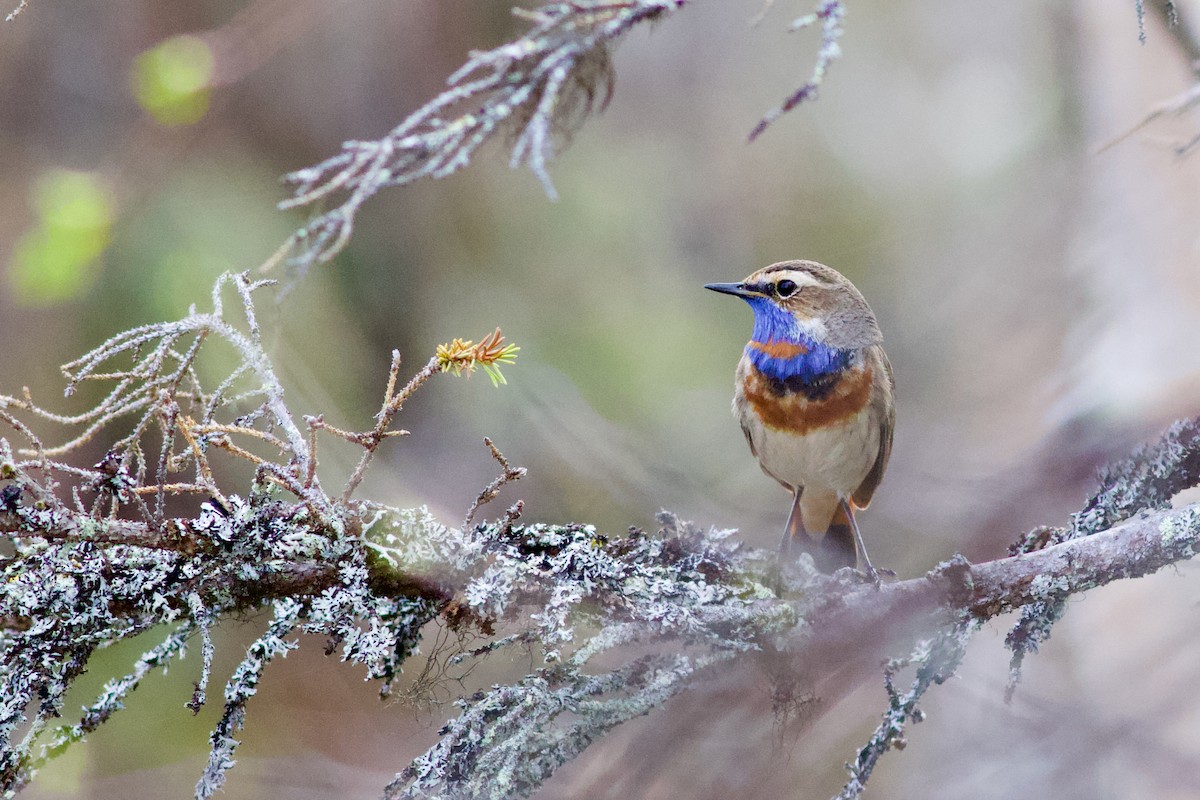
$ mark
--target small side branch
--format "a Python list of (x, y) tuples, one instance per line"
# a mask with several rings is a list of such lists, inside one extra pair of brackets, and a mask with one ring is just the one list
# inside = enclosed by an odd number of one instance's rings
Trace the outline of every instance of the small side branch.
[(513, 363), (520, 348), (516, 344), (506, 343), (500, 328), (495, 328), (494, 332), (485, 337), (477, 344), (470, 340), (454, 339), (451, 343), (439, 345), (433, 358), (398, 391), (395, 389), (402, 360), (398, 350), (394, 350), (383, 401), (373, 428), (365, 433), (353, 433), (330, 426), (319, 418), (307, 418), (310, 429), (323, 428), (346, 440), (362, 446), (364, 451), (356, 468), (347, 483), (341, 498), (342, 503), (348, 502), (361, 482), (378, 446), (386, 438), (407, 435), (407, 431), (389, 431), (392, 420), (398, 414), (412, 394), (434, 375), (440, 372), (449, 372), (455, 375), (472, 374), (476, 368), (484, 369), (495, 386), (506, 382), (499, 365)]
[(407, 431), (387, 431), (393, 419), (410, 396), (431, 377), (441, 371), (438, 359), (433, 357), (397, 394), (395, 386), (402, 359), (398, 350), (394, 350), (388, 381), (380, 411), (376, 415), (376, 424), (370, 431), (360, 434), (349, 433), (326, 425), (324, 427), (349, 440), (361, 445), (364, 450), (359, 462), (344, 488), (341, 498), (342, 503), (349, 502), (354, 492), (361, 483), (379, 445), (387, 437), (407, 435)]
[(804, 84), (787, 96), (783, 102), (766, 113), (752, 130), (748, 138), (752, 142), (777, 120), (803, 102), (816, 99), (820, 87), (824, 81), (829, 67), (842, 54), (839, 41), (844, 31), (842, 23), (846, 12), (845, 3), (841, 0), (820, 0), (813, 12), (797, 19), (789, 27), (792, 32), (820, 25), (821, 41), (813, 69)]
[[(1195, 108), (1200, 102), (1200, 40), (1184, 8), (1169, 0), (1151, 0), (1150, 6), (1176, 44), (1187, 61), (1188, 68), (1198, 83), (1179, 95), (1153, 106), (1141, 120), (1126, 130), (1112, 137), (1096, 148), (1096, 153), (1101, 153), (1119, 144), (1161, 118), (1171, 116), (1181, 116)], [(1200, 142), (1200, 133), (1174, 147), (1176, 154), (1181, 156), (1188, 155)], [(1146, 43), (1144, 0), (1137, 0), (1136, 5), (1140, 41)]]
[(500, 465), (502, 469), (501, 475), (491, 482), (477, 497), (469, 508), (462, 525), (463, 531), (469, 531), (475, 516), (479, 508), (497, 497), (501, 488), (508, 483), (518, 480), (526, 475), (526, 469), (512, 466), (490, 439), (485, 437), (484, 442), (493, 457)]
[[(911, 657), (903, 659), (891, 659), (885, 666), (885, 685), (889, 698), (889, 707), (884, 713), (883, 720), (865, 746), (861, 748), (853, 763), (846, 765), (851, 776), (841, 793), (833, 800), (854, 800), (860, 796), (879, 759), (891, 749), (903, 749), (906, 745), (906, 728), (909, 722), (921, 722), (925, 717), (918, 704), (932, 684), (940, 684), (953, 675), (965, 654), (971, 632), (968, 626), (956, 626), (931, 639), (920, 642)], [(895, 687), (895, 680), (900, 668), (916, 666), (916, 673), (909, 689), (901, 694)]]

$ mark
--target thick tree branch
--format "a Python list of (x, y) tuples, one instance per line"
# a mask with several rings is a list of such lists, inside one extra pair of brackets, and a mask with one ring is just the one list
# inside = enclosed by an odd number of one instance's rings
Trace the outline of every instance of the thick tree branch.
[(904, 631), (920, 635), (967, 618), (982, 622), (1037, 601), (1058, 599), (1121, 579), (1141, 577), (1193, 556), (1200, 545), (1200, 506), (1192, 505), (1123, 522), (1105, 531), (1036, 551), (971, 565), (959, 556), (944, 563), (924, 577), (883, 585), (879, 590), (867, 585), (824, 598), (808, 617), (812, 623), (812, 631), (796, 630), (797, 651), (819, 653), (823, 662), (840, 662), (862, 653), (864, 642), (873, 642), (873, 649), (887, 649), (890, 636), (882, 635), (886, 631)]
[[(1035, 603), (1055, 601), (1124, 578), (1141, 577), (1194, 555), (1200, 541), (1200, 506), (1193, 505), (1127, 520), (1105, 530), (1034, 551), (973, 565), (956, 556), (922, 577), (876, 588), (823, 578), (792, 602), (782, 649), (788, 659), (803, 664), (806, 675), (817, 686), (854, 665), (877, 665), (882, 656), (944, 630), (956, 630)], [(211, 581), (197, 585), (194, 603), (200, 607), (218, 606), (227, 612), (317, 596), (339, 582), (338, 565), (309, 561), (273, 564), (254, 580), (238, 580), (216, 571)], [(53, 531), (30, 532), (28, 515), (21, 509), (0, 510), (0, 532), (56, 540), (161, 550), (170, 546), (173, 536), (157, 532), (144, 523), (115, 520), (80, 520)], [(377, 559), (369, 565), (371, 591), (381, 597), (425, 600), (441, 610), (451, 609), (469, 586), (471, 576), (442, 573), (437, 580), (412, 573), (385, 559)], [(890, 689), (905, 715), (865, 747), (854, 767), (854, 777), (841, 796), (856, 797), (879, 757), (903, 736), (903, 721), (917, 713), (916, 704), (924, 690), (953, 671), (954, 660), (946, 670), (916, 661), (902, 662), (919, 666), (920, 689), (903, 695)], [(695, 682), (698, 670), (687, 666), (661, 691), (672, 694)], [(779, 619), (780, 600), (762, 600), (759, 617)], [(25, 630), (31, 621), (5, 618), (0, 623), (11, 630)], [(960, 657), (966, 638), (940, 637)], [(196, 547), (186, 535), (173, 540), (184, 547)], [(173, 521), (169, 530), (186, 530), (187, 522)], [(917, 646), (917, 652), (937, 652), (927, 644)]]
[[(925, 576), (882, 586), (832, 587), (815, 599), (810, 595), (796, 605), (812, 624), (795, 630), (797, 648), (821, 653), (823, 661), (838, 662), (861, 650), (862, 641), (879, 641), (879, 630), (922, 629), (952, 624), (967, 617), (982, 622), (1035, 602), (1061, 598), (1121, 579), (1142, 577), (1195, 555), (1200, 543), (1200, 505), (1191, 505), (1123, 522), (1107, 530), (1031, 552), (975, 564), (956, 556)], [(71, 540), (190, 552), (212, 545), (189, 535), (169, 531), (184, 531), (185, 523), (169, 524), (166, 531), (152, 530), (148, 524), (122, 520), (82, 520), (66, 516), (52, 529), (30, 531), (28, 519), (16, 510), (0, 510), (0, 533), (29, 535), (53, 541)], [(263, 582), (213, 587), (241, 598), (243, 607), (275, 599), (318, 593), (337, 580), (336, 565), (311, 563), (278, 564)], [(445, 603), (453, 594), (448, 583), (378, 565), (372, 569), (374, 585), (379, 593), (395, 597), (420, 596)]]
[(172, 520), (160, 527), (152, 527), (146, 523), (119, 519), (96, 519), (49, 509), (40, 511), (23, 509), (0, 509), (0, 533), (19, 536), (26, 535), (50, 541), (89, 541), (101, 544), (121, 544), (152, 549), (168, 550), (189, 554), (211, 547), (211, 543), (184, 533), (178, 521)]

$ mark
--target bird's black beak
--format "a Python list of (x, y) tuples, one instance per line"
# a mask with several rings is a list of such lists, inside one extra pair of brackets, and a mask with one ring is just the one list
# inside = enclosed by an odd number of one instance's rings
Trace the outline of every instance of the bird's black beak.
[(712, 283), (704, 285), (704, 288), (718, 292), (743, 297), (748, 297), (757, 295), (758, 293), (749, 288), (745, 283)]

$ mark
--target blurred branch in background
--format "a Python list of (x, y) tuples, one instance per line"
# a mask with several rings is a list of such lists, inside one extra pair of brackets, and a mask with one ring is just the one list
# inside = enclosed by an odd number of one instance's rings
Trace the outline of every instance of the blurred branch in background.
[(306, 30), (325, 22), (325, 15), (334, 12), (330, 7), (313, 0), (307, 2), (291, 0), (256, 0), (247, 4), (226, 23), (197, 35), (209, 46), (215, 67), (211, 82), (213, 88), (235, 83), (259, 68), (280, 50), (292, 43)]
[(839, 0), (822, 0), (814, 12), (799, 18), (792, 23), (789, 29), (794, 32), (820, 24), (821, 30), (821, 43), (813, 70), (803, 85), (793, 92), (779, 105), (768, 111), (748, 135), (751, 142), (783, 115), (806, 100), (815, 99), (831, 63), (842, 54), (838, 41), (843, 33), (842, 23), (846, 12), (845, 4)]
[[(1151, 7), (1155, 15), (1162, 23), (1187, 61), (1188, 68), (1196, 82), (1188, 90), (1153, 107), (1138, 123), (1102, 144), (1097, 150), (1102, 152), (1120, 143), (1158, 119), (1169, 116), (1181, 116), (1200, 105), (1200, 39), (1192, 24), (1192, 20), (1185, 10), (1170, 0), (1151, 0)], [(1176, 153), (1181, 156), (1188, 155), (1200, 142), (1200, 132), (1190, 139), (1174, 146)], [(1142, 0), (1138, 0), (1137, 7), (1140, 39), (1144, 42), (1146, 37), (1144, 26), (1145, 9)]]
[[(513, 134), (510, 166), (528, 165), (552, 199), (557, 196), (546, 168), (557, 144), (569, 138), (593, 110), (603, 109), (611, 96), (615, 79), (610, 48), (637, 26), (660, 19), (685, 5), (688, 0), (583, 0), (579, 2), (550, 2), (534, 10), (514, 9), (514, 14), (531, 22), (532, 28), (515, 40), (489, 51), (476, 51), (447, 81), (449, 88), (415, 112), (379, 141), (347, 141), (341, 153), (316, 165), (290, 173), (284, 178), (293, 185), (293, 197), (280, 203), (281, 208), (316, 207), (337, 197), (335, 206), (318, 214), (287, 240), (264, 266), (264, 270), (283, 260), (302, 271), (332, 259), (343, 249), (352, 233), (355, 218), (361, 206), (381, 188), (405, 185), (422, 178), (443, 178), (465, 167), (480, 147), (503, 131)], [(845, 7), (842, 0), (820, 0), (815, 11), (794, 21), (792, 31), (821, 24), (821, 44), (813, 71), (802, 87), (765, 115), (749, 135), (752, 141), (777, 119), (805, 100), (814, 98), (831, 62), (838, 56)]]

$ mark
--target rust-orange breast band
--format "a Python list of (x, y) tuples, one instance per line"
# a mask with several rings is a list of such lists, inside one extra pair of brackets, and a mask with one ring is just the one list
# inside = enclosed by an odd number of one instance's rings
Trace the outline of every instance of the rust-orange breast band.
[(744, 394), (752, 410), (767, 427), (802, 435), (846, 422), (861, 412), (869, 404), (874, 370), (867, 366), (859, 370), (848, 370), (826, 395), (818, 399), (810, 399), (801, 392), (777, 391), (778, 382), (771, 379), (752, 366), (747, 375)]

